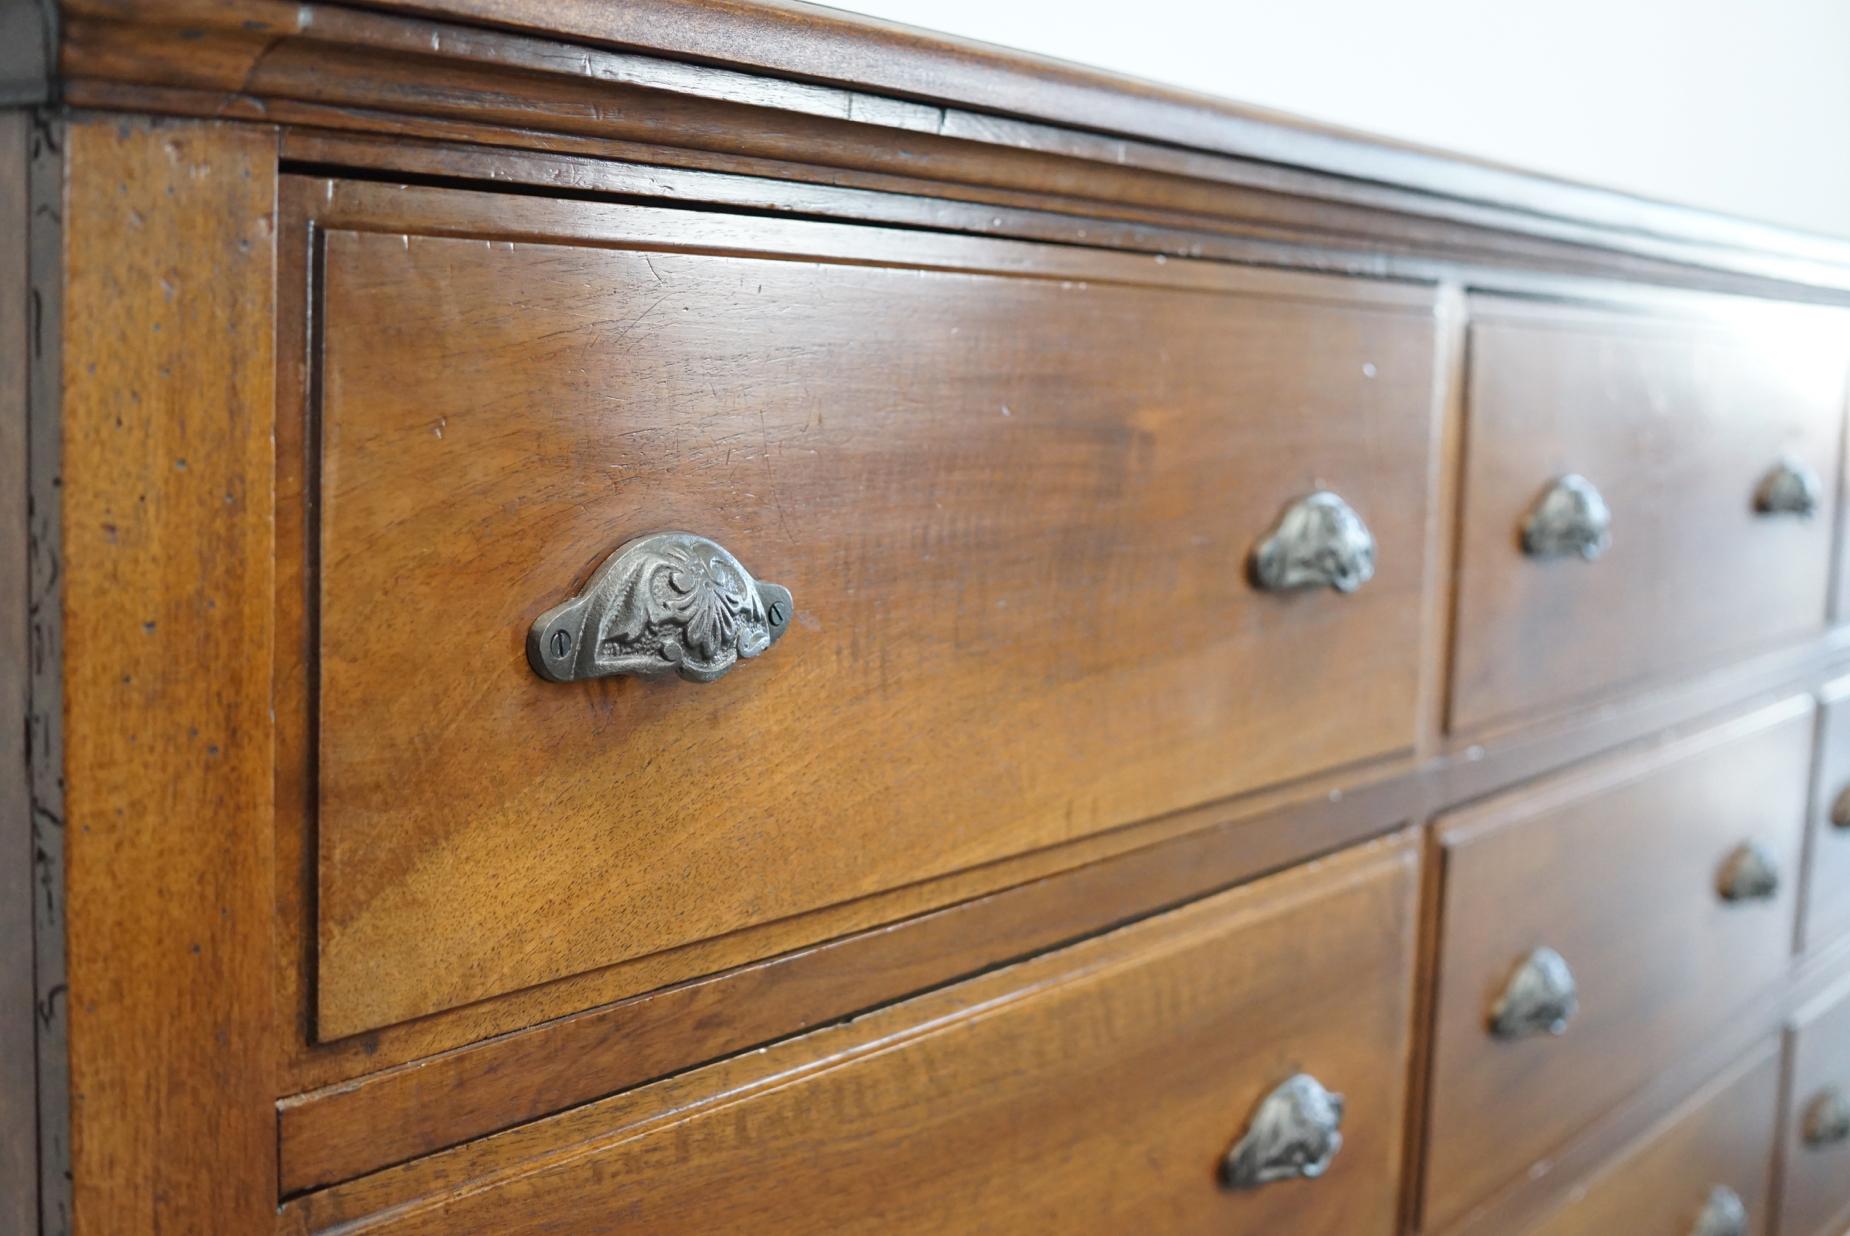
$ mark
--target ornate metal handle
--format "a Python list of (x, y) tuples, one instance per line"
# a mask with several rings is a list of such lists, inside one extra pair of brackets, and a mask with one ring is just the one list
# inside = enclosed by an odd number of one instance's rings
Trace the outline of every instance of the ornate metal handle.
[(1780, 885), (1780, 875), (1777, 858), (1765, 847), (1758, 842), (1747, 842), (1735, 849), (1722, 867), (1718, 880), (1718, 890), (1725, 901), (1732, 903), (1769, 900), (1777, 895)]
[(1845, 786), (1834, 801), (1830, 817), (1832, 825), (1839, 829), (1850, 829), (1850, 786)]
[(604, 561), (579, 595), (538, 617), (527, 637), (528, 660), (537, 675), (550, 681), (565, 682), (616, 675), (658, 676), (672, 672), (689, 681), (710, 682), (724, 675), (740, 660), (759, 656), (785, 632), (793, 612), (791, 592), (779, 585), (757, 582), (733, 555), (713, 540), (685, 532), (659, 532), (625, 542)]
[(1565, 474), (1555, 479), (1531, 508), (1522, 529), (1522, 549), (1528, 556), (1541, 559), (1577, 556), (1589, 561), (1598, 558), (1611, 544), (1611, 513), (1603, 497), (1591, 482), (1577, 474)]
[(1543, 1033), (1561, 1035), (1578, 1009), (1576, 982), (1565, 959), (1552, 948), (1538, 947), (1515, 969), (1490, 1014), (1489, 1028), (1494, 1038), (1512, 1040)]
[(1689, 1236), (1745, 1236), (1748, 1231), (1748, 1214), (1744, 1203), (1736, 1192), (1726, 1186), (1714, 1186), (1705, 1206)]
[(1807, 1107), (1802, 1128), (1802, 1140), (1807, 1147), (1818, 1149), (1834, 1146), (1850, 1141), (1850, 1095), (1835, 1086), (1818, 1093)]
[(1290, 503), (1252, 554), (1251, 567), (1253, 580), (1266, 591), (1284, 591), (1327, 586), (1345, 594), (1354, 591), (1373, 577), (1377, 550), (1371, 532), (1356, 511), (1336, 493), (1323, 489)]
[(1781, 458), (1761, 479), (1755, 493), (1755, 510), (1762, 515), (1791, 515), (1808, 519), (1815, 514), (1820, 500), (1821, 483), (1816, 473), (1805, 463), (1790, 456)]
[(1222, 1164), (1222, 1177), (1228, 1188), (1247, 1189), (1278, 1181), (1321, 1177), (1343, 1144), (1340, 1127), (1344, 1111), (1343, 1097), (1326, 1089), (1311, 1075), (1299, 1073), (1275, 1088), (1256, 1107), (1242, 1136), (1229, 1151)]

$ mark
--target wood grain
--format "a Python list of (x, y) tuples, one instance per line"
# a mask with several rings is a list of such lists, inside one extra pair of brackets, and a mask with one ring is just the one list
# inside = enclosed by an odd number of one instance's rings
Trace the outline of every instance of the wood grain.
[[(1428, 1126), (1424, 1221), (1439, 1231), (1492, 1191), (1520, 1177), (1719, 1026), (1732, 1010), (1777, 987), (1788, 968), (1808, 779), (1812, 719), (1810, 699), (1800, 697), (1642, 758), (1613, 760), (1449, 814), (1437, 824), (1445, 869)], [(1566, 957), (1579, 987), (1580, 1010), (1563, 1035), (1499, 1041), (1487, 1031), (1487, 1013), (1522, 959), (1543, 944)], [(1719, 871), (1737, 846), (1752, 839), (1772, 851), (1784, 876), (1778, 895), (1766, 902), (1726, 904), (1716, 892)]]
[[(1746, 310), (1720, 321), (1659, 321), (1481, 297), (1471, 335), (1471, 406), (1464, 479), (1451, 726), (1465, 733), (1585, 700), (1606, 690), (1712, 663), (1726, 654), (1801, 638), (1825, 623), (1846, 375), (1850, 373), (1850, 324), (1834, 312), (1758, 318)], [(1597, 486), (1612, 511), (1612, 545), (1597, 561), (1532, 559), (1521, 551), (1518, 534), (1530, 508), (1557, 476), (1577, 472)], [(1823, 479), (1823, 502), (1811, 520), (1756, 515), (1752, 501), (1760, 478), (1784, 456), (1801, 461)]]
[(272, 1022), (270, 657), (272, 600), (271, 482), (275, 134), (246, 126), (94, 119), (69, 126), (66, 142), (63, 476), (68, 944), (75, 1232), (101, 1235), (137, 1231), (257, 1231), (273, 1222), (275, 1192)]
[[(659, 142), (666, 135), (684, 149), (782, 159), (828, 168), (873, 168), (947, 186), (1002, 185), (1048, 194), (1190, 209), (1239, 221), (1243, 216), (1349, 238), (1333, 242), (1379, 253), (1408, 245), (1432, 253), (1463, 243), (1525, 262), (1562, 263), (1676, 281), (1719, 271), (1805, 296), (1850, 287), (1850, 245), (1501, 170), (1489, 179), (1456, 176), (1460, 161), (1357, 142), (1375, 165), (1363, 176), (1327, 168), (1320, 153), (1331, 137), (1245, 115), (1220, 127), (1268, 135), (1243, 153), (1094, 131), (1096, 108), (1051, 123), (956, 104), (922, 103), (885, 94), (457, 24), (275, 0), (171, 0), (159, 5), (89, 0), (67, 6), (62, 51), (65, 96), (89, 105), (340, 125), (369, 131), (434, 133), (449, 124), (489, 125), (500, 134), (563, 135), (601, 140)], [(1148, 88), (1117, 81), (1120, 98)]]
[(38, 1152), (33, 828), (27, 734), (31, 686), (28, 479), (28, 219), (29, 117), (20, 111), (0, 111), (0, 1231), (25, 1233), (38, 1222)]
[(1806, 1145), (1803, 1136), (1805, 1114), (1811, 1103), (1829, 1086), (1850, 1092), (1850, 984), (1841, 984), (1796, 1013), (1789, 1032), (1790, 1078), (1783, 1134), (1780, 1138), (1782, 1165), (1781, 1236), (1839, 1236), (1850, 1221), (1850, 1142), (1823, 1147)]
[[(309, 1230), (354, 1221), (350, 1231), (673, 1232), (1122, 1232), (1142, 1223), (1162, 1232), (1392, 1233), (1409, 1034), (1418, 875), (1417, 846), (1402, 838), (1282, 875), (1014, 968), (623, 1098), (405, 1169), (307, 1198), (296, 1213)], [(1308, 1070), (1347, 1096), (1341, 1153), (1323, 1178), (1230, 1194), (1216, 1183), (1218, 1163), (1262, 1095), (1295, 1071)], [(475, 1176), (486, 1154), (498, 1164), (492, 1179)], [(518, 1143), (548, 1149), (523, 1165)], [(359, 1217), (388, 1202), (395, 1208), (370, 1221)], [(647, 1174), (646, 1191), (623, 1184)]]
[[(318, 1035), (327, 1039), (706, 939), (1412, 746), (1431, 445), (1432, 312), (1425, 293), (1194, 269), (1172, 282), (1161, 265), (1066, 257), (989, 241), (937, 242), (952, 275), (920, 273), (937, 255), (908, 235), (560, 204), (572, 229), (625, 228), (602, 248), (550, 246), (508, 231), (396, 233), (327, 228), (322, 312)], [(664, 526), (704, 530), (799, 596), (797, 629), (771, 653), (717, 684), (543, 684), (525, 666), (524, 628), (618, 541)], [(1323, 484), (1341, 491), (1373, 523), (1378, 576), (1355, 594), (1260, 595), (1244, 578), (1244, 559), (1287, 503)], [(815, 255), (768, 262), (726, 254), (779, 241)]]
[(1780, 1105), (1781, 1055), (1778, 1040), (1763, 1041), (1752, 1053), (1713, 1080), (1636, 1145), (1611, 1159), (1607, 1167), (1540, 1225), (1522, 1230), (1522, 1236), (1590, 1236), (1607, 1233), (1627, 1233), (1631, 1236), (1689, 1236), (1714, 1187), (1730, 1187), (1744, 1203), (1750, 1221), (1743, 1236), (1765, 1236), (1773, 1231), (1772, 1182)]

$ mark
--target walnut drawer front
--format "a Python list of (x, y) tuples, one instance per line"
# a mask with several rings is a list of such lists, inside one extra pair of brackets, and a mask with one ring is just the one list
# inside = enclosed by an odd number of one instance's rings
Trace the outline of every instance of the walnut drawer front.
[(804, 1233), (1078, 1232), (1114, 1236), (1130, 1231), (1364, 1236), (1395, 1231), (1417, 942), (1418, 846), (1396, 837), (1260, 881), (1029, 962), (886, 1009), (855, 1021), (303, 1199), (305, 1227), (392, 1232), (648, 1232), (651, 1236)]
[(1791, 1063), (1782, 1164), (1780, 1236), (1837, 1236), (1850, 1226), (1850, 984), (1841, 984), (1799, 1012), (1789, 1032)]
[[(1712, 1081), (1634, 1145), (1615, 1157), (1595, 1178), (1540, 1223), (1525, 1229), (1525, 1236), (1690, 1236), (1696, 1232), (1738, 1232), (1743, 1236), (1763, 1236), (1770, 1231), (1773, 1155), (1779, 1107), (1780, 1057), (1778, 1042), (1768, 1041)], [(1723, 1217), (1744, 1217), (1745, 1227), (1725, 1225)]]
[(1806, 799), (1813, 709), (1808, 697), (1787, 701), (1690, 739), (1638, 756), (1617, 758), (1452, 814), (1437, 825), (1443, 861), (1442, 928), (1438, 962), (1424, 1214), (1434, 1231), (1551, 1153), (1788, 970)]
[[(1413, 737), (1433, 439), (1431, 289), (1267, 273), (1022, 244), (622, 206), (346, 183), (318, 227), (317, 1034), (323, 1041), (808, 913), (1314, 771), (1406, 751)], [(795, 598), (777, 643), (713, 682), (631, 677), (543, 681), (524, 642), (537, 618), (571, 599), (619, 544), (664, 529), (705, 537)], [(1291, 503), (1334, 490), (1373, 535), (1373, 578), (1276, 593), (1255, 586), (1247, 565)], [(658, 596), (662, 605), (705, 603), (710, 546)]]
[(1703, 321), (1675, 321), (1478, 296), (1469, 338), (1468, 422), (1461, 522), (1451, 726), (1464, 732), (1582, 703), (1612, 690), (1818, 631), (1826, 621), (1846, 373), (1845, 322), (1836, 311), (1770, 310)]

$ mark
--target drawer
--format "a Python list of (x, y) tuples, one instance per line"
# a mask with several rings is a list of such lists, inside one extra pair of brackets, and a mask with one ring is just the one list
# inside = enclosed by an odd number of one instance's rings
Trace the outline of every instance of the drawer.
[(1417, 940), (1418, 852), (1410, 840), (1395, 838), (1243, 887), (1079, 945), (829, 1029), (303, 1200), (303, 1227), (397, 1233), (631, 1232), (662, 1236), (1047, 1232), (1368, 1236), (1395, 1232)]
[[(316, 183), (317, 241), (315, 536), (315, 1033), (323, 1041), (752, 930), (1313, 772), (1408, 751), (1413, 740), (1434, 436), (1431, 290), (871, 228), (371, 185)], [(681, 954), (637, 979), (637, 991), (712, 968)], [(1328, 568), (1330, 586), (1260, 587), (1260, 559), (1301, 582)], [(678, 672), (549, 682), (592, 668)], [(812, 942), (800, 924), (782, 929), (775, 952)]]
[[(1525, 1236), (1766, 1236), (1770, 1231), (1773, 1155), (1777, 1134), (1781, 1059), (1777, 1043), (1769, 1042), (1712, 1082), (1631, 1148), (1627, 1149), (1541, 1223), (1525, 1230)], [(1745, 1217), (1745, 1226), (1722, 1222)]]
[[(1707, 321), (1672, 321), (1483, 297), (1473, 301), (1451, 725), (1463, 732), (1571, 706), (1609, 691), (1822, 630), (1826, 617), (1845, 386), (1844, 324), (1835, 312), (1780, 309)], [(1759, 494), (1781, 477), (1785, 498), (1766, 505), (1790, 509), (1805, 477), (1816, 510), (1808, 518), (1789, 509), (1759, 510)], [(1592, 492), (1558, 484), (1565, 477), (1580, 477)], [(1603, 552), (1591, 537), (1603, 522), (1607, 534)]]
[(1817, 790), (1812, 807), (1803, 911), (1803, 942), (1808, 951), (1827, 945), (1850, 928), (1850, 677), (1828, 683), (1821, 693)]
[[(1811, 704), (1807, 697), (1786, 702), (1699, 736), (1639, 756), (1616, 759), (1455, 812), (1437, 825), (1443, 861), (1442, 939), (1438, 957), (1425, 1214), (1435, 1230), (1551, 1154), (1740, 1006), (1784, 976), (1789, 964), (1811, 745)], [(1750, 845), (1765, 869), (1745, 860)]]
[(1781, 1236), (1839, 1236), (1850, 1227), (1850, 984), (1843, 984), (1800, 1011), (1790, 1031), (1791, 1077), (1787, 1103), (1782, 1175)]

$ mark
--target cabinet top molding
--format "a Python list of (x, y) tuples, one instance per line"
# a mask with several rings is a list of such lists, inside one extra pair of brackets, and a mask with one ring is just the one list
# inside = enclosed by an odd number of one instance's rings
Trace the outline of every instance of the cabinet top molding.
[[(57, 71), (45, 90), (78, 107), (261, 119), (286, 125), (484, 141), (469, 125), (597, 142), (633, 144), (900, 176), (922, 184), (980, 186), (1076, 201), (1183, 218), (1281, 243), (1557, 266), (1623, 277), (1699, 283), (1719, 271), (1729, 289), (1840, 300), (1850, 289), (1850, 242), (1573, 182), (1329, 126), (1058, 61), (787, 0), (376, 0), (364, 7), (280, 0), (67, 0), (55, 11)], [(0, 14), (42, 13), (49, 0), (0, 0)], [(1304, 225), (1308, 206), (1325, 214)]]

